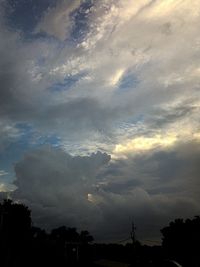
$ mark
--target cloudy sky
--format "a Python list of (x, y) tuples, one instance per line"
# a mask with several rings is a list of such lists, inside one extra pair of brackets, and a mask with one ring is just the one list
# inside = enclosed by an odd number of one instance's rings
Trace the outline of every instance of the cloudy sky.
[(3, 195), (6, 191), (13, 199), (23, 202), (31, 208), (34, 224), (49, 229), (62, 225), (75, 226), (79, 229), (88, 229), (94, 236), (97, 241), (116, 241), (130, 237), (131, 221), (135, 222), (137, 229), (137, 237), (143, 242), (160, 240), (159, 230), (171, 220), (178, 217), (185, 218), (200, 214), (200, 116), (200, 0), (41, 0), (0, 0), (0, 190)]

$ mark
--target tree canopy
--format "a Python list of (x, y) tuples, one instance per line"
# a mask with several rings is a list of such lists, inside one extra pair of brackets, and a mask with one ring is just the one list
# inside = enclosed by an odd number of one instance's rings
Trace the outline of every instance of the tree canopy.
[(169, 258), (170, 257), (179, 260), (180, 262), (182, 261), (186, 263), (191, 266), (195, 266), (194, 262), (199, 262), (200, 264), (199, 255), (199, 251), (198, 249), (200, 245), (200, 216), (196, 216), (192, 219), (187, 219), (185, 220), (181, 219), (177, 219), (172, 222), (167, 226), (160, 230), (163, 236), (162, 243), (163, 247)]

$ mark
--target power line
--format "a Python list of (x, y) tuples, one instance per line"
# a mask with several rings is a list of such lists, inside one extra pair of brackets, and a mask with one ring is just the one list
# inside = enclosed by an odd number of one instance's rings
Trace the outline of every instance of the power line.
[(144, 241), (154, 243), (160, 244), (161, 242), (157, 240), (142, 240)]

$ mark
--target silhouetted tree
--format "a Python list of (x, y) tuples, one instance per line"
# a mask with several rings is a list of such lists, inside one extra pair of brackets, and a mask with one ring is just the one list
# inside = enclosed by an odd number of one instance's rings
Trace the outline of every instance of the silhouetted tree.
[(0, 244), (3, 261), (2, 259), (2, 265), (8, 266), (17, 265), (17, 262), (21, 262), (24, 254), (26, 255), (27, 251), (27, 244), (29, 243), (31, 236), (31, 213), (29, 209), (24, 204), (15, 203), (11, 200), (4, 200), (3, 203), (0, 203)]
[(163, 234), (162, 244), (167, 256), (170, 258), (175, 259), (180, 262), (181, 262), (187, 266), (200, 266), (199, 254), (200, 238), (200, 217), (197, 216), (192, 219), (188, 219), (184, 221), (183, 219), (177, 219), (169, 224), (170, 225), (161, 229), (162, 236)]
[(30, 231), (31, 227), (31, 213), (29, 209), (25, 205), (17, 203), (15, 203), (11, 200), (4, 200), (3, 203), (0, 203), (0, 220), (1, 234), (5, 234), (7, 238), (12, 238), (16, 236), (21, 236), (21, 237), (25, 235)]
[(48, 237), (48, 235), (45, 230), (38, 227), (32, 227), (31, 230), (31, 235), (33, 239), (38, 240), (46, 240)]
[(89, 232), (85, 230), (86, 231), (81, 231), (80, 234), (79, 239), (80, 237), (80, 242), (84, 244), (87, 244), (92, 242), (93, 240), (94, 242), (94, 239), (92, 235), (91, 236)]
[(76, 229), (77, 228), (67, 228), (66, 226), (62, 226), (52, 230), (51, 233), (51, 237), (56, 240), (63, 242), (78, 242), (79, 240), (79, 235)]
[(31, 221), (31, 212), (28, 207), (20, 203), (13, 202), (12, 200), (4, 200), (0, 205), (0, 248), (1, 266), (4, 267), (42, 266), (66, 266), (67, 263), (70, 266), (80, 263), (86, 262), (85, 259), (92, 259), (89, 244), (93, 239), (93, 238), (88, 231), (77, 232), (76, 228), (67, 228), (65, 225), (52, 230), (50, 234), (47, 234), (46, 231), (37, 227), (33, 227)]

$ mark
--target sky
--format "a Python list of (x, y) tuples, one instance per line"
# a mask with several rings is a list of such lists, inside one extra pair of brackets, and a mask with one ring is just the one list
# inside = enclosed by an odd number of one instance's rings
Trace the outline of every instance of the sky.
[(131, 223), (135, 222), (137, 238), (144, 243), (148, 241), (155, 244), (161, 240), (160, 229), (177, 217), (188, 218), (200, 214), (200, 116), (200, 0), (41, 0), (0, 0), (0, 191), (2, 196), (8, 195), (15, 201), (22, 202), (30, 207), (34, 224), (48, 230), (63, 225), (89, 230), (97, 242), (117, 242), (130, 237)]

